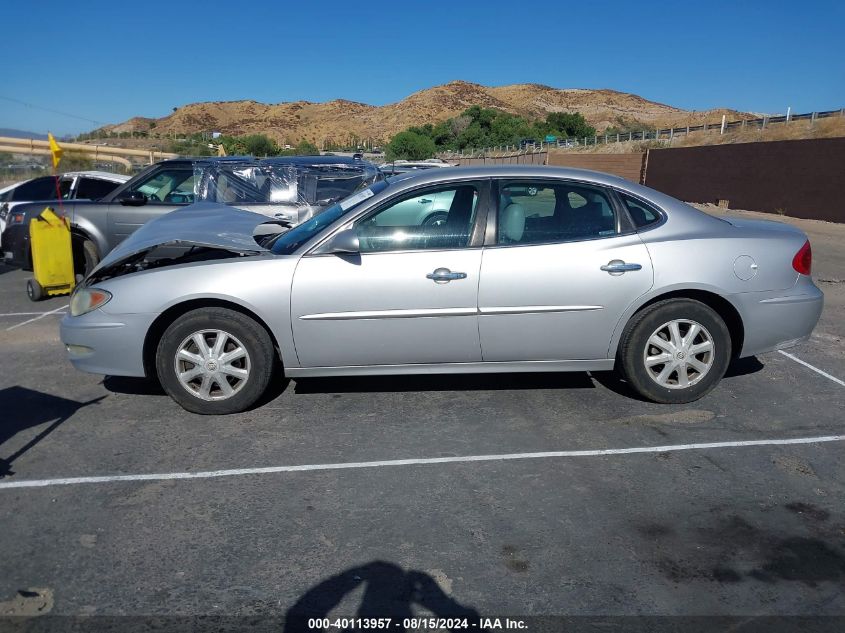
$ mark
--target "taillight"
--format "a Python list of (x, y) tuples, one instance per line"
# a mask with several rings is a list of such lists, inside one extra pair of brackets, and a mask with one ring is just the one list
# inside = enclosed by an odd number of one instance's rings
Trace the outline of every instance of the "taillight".
[(808, 239), (801, 248), (795, 255), (792, 261), (792, 265), (795, 271), (804, 275), (811, 275), (812, 259), (812, 252), (810, 243)]

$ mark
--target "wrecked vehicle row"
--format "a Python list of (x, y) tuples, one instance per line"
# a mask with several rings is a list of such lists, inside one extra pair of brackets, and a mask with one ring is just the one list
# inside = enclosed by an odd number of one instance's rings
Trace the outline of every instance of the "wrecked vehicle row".
[[(166, 160), (151, 166), (97, 201), (79, 200), (64, 202), (63, 211), (70, 219), (76, 272), (86, 276), (119, 243), (149, 221), (196, 202), (216, 202), (250, 210), (293, 225), (301, 223), (335, 202), (384, 177), (370, 162), (339, 157), (297, 156), (256, 160), (250, 157), (218, 157)], [(2, 241), (7, 263), (31, 269), (32, 260), (28, 229), (30, 221), (41, 213), (45, 203), (19, 205), (4, 232)]]

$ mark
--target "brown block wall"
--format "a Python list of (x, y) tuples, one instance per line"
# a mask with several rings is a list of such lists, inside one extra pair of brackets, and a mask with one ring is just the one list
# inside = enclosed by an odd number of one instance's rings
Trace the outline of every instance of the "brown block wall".
[(648, 154), (645, 185), (688, 202), (716, 203), (720, 199), (727, 200), (731, 208), (777, 213), (795, 217), (845, 222), (845, 197), (842, 192), (845, 185), (845, 138), (764, 142), (652, 150)]
[(447, 157), (445, 160), (458, 166), (508, 165), (516, 164), (542, 165), (546, 164), (546, 152), (538, 152), (534, 153), (519, 153), (501, 156), (496, 156), (481, 158), (473, 158), (465, 157), (461, 158)]
[(620, 176), (637, 183), (641, 181), (645, 153), (619, 154), (583, 154), (572, 152), (557, 152), (553, 151), (549, 154), (548, 165), (562, 166), (600, 171)]

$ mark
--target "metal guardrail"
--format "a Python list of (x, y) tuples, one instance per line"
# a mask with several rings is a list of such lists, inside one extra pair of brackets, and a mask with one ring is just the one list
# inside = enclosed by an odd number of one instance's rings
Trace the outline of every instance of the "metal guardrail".
[[(178, 158), (178, 154), (149, 150), (138, 150), (91, 144), (62, 142), (61, 147), (67, 151), (85, 155), (95, 160), (118, 163), (129, 169), (130, 165), (129, 156), (150, 164), (168, 158)], [(7, 137), (0, 137), (0, 151), (14, 153), (44, 155), (50, 153), (48, 141), (42, 140)]]
[(808, 113), (771, 116), (711, 124), (706, 123), (698, 125), (669, 128), (645, 129), (625, 133), (597, 135), (589, 137), (577, 137), (558, 139), (553, 142), (542, 141), (532, 144), (502, 146), (463, 150), (459, 152), (445, 152), (437, 155), (445, 159), (485, 157), (511, 153), (515, 151), (526, 153), (543, 152), (549, 149), (572, 149), (610, 143), (655, 140), (668, 140), (694, 132), (718, 131), (722, 133), (731, 129), (764, 129), (773, 124), (782, 124), (802, 120), (816, 121), (823, 118), (840, 117), (845, 118), (845, 108), (841, 109)]

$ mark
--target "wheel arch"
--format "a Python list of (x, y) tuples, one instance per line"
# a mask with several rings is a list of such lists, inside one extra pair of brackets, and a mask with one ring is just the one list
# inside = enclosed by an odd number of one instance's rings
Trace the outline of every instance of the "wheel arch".
[(97, 254), (98, 258), (102, 258), (102, 250), (101, 246), (95, 238), (87, 231), (83, 228), (76, 225), (72, 225), (70, 230), (72, 241), (72, 247), (76, 248), (76, 244), (82, 244), (78, 241), (74, 241), (74, 237), (77, 240), (87, 240), (93, 244)]
[(442, 214), (448, 216), (449, 211), (442, 209), (437, 209), (430, 211), (428, 211), (422, 214), (422, 219), (418, 224), (422, 225), (434, 216), (438, 214)]
[(99, 258), (104, 257), (109, 251), (107, 239), (94, 223), (84, 218), (77, 216), (75, 220), (71, 223), (71, 235), (89, 240), (94, 244)]
[(734, 304), (722, 295), (710, 289), (694, 288), (677, 288), (646, 297), (626, 314), (618, 323), (609, 350), (609, 358), (615, 358), (624, 332), (633, 317), (644, 309), (657, 302), (675, 298), (696, 300), (706, 305), (715, 311), (724, 321), (728, 329), (731, 339), (732, 357), (738, 358), (744, 345), (745, 333), (745, 327), (741, 314)]
[(276, 358), (282, 363), (281, 347), (275, 335), (264, 319), (248, 308), (238, 303), (219, 298), (195, 298), (178, 303), (169, 307), (158, 316), (149, 327), (145, 336), (142, 352), (143, 362), (145, 375), (149, 378), (156, 378), (155, 359), (156, 349), (161, 338), (167, 328), (179, 317), (195, 309), (215, 307), (220, 308), (226, 308), (240, 313), (256, 321), (267, 333), (274, 345)]

